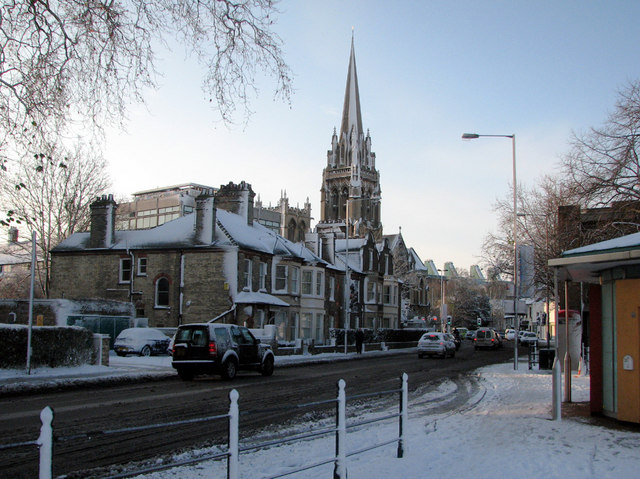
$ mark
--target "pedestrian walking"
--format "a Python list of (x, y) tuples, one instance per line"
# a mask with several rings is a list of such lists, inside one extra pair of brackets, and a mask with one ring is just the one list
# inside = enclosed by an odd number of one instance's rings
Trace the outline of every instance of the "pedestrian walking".
[(363, 330), (360, 328), (355, 332), (356, 350), (357, 354), (361, 354), (364, 340), (364, 334)]

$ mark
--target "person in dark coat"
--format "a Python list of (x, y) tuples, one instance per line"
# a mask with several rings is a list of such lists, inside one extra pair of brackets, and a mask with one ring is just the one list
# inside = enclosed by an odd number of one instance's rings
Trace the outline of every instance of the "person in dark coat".
[(355, 334), (356, 350), (357, 354), (361, 354), (362, 353), (362, 349), (364, 338), (364, 334), (363, 330), (361, 328), (357, 329), (357, 330)]

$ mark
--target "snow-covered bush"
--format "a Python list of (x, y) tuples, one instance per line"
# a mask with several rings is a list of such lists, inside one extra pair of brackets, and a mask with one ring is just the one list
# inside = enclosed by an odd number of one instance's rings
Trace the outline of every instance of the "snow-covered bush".
[[(91, 363), (93, 352), (93, 333), (85, 328), (71, 326), (67, 327), (59, 326), (47, 327), (32, 327), (32, 345), (31, 366), (36, 367), (42, 366), (51, 367), (76, 366)], [(26, 358), (28, 334), (28, 327), (23, 325), (14, 325), (0, 324), (0, 342), (3, 346), (0, 350), (0, 368), (20, 368), (26, 366)]]

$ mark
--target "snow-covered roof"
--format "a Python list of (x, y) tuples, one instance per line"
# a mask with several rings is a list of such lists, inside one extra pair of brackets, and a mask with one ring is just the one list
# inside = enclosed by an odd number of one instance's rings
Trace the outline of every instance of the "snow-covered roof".
[(258, 292), (254, 292), (242, 291), (236, 295), (234, 302), (236, 304), (264, 304), (285, 307), (289, 307), (290, 305), (284, 301), (276, 297), (266, 293)]
[[(244, 217), (218, 208), (216, 214), (216, 234), (215, 239), (211, 244), (203, 246), (236, 247), (281, 256), (299, 258), (306, 262), (316, 264), (328, 264), (323, 260), (314, 254), (301, 243), (294, 243), (281, 236), (257, 222), (249, 225)], [(195, 228), (196, 214), (189, 214), (150, 229), (140, 230), (124, 230), (115, 232), (113, 245), (108, 250), (146, 249), (197, 248), (204, 247), (196, 241)], [(89, 246), (90, 232), (75, 233), (55, 247), (54, 252), (88, 250)]]
[(408, 251), (410, 255), (414, 260), (414, 270), (419, 271), (428, 271), (428, 269), (424, 264), (420, 258), (415, 250), (411, 247), (408, 250)]
[(350, 251), (358, 250), (367, 244), (367, 238), (354, 238), (349, 240), (343, 239), (335, 239), (335, 251), (344, 253), (347, 248), (347, 241), (348, 243), (349, 252)]
[[(140, 230), (119, 230), (115, 231), (113, 246), (107, 249), (116, 250), (159, 248), (172, 248), (194, 246), (195, 233), (194, 226), (195, 214), (189, 214), (150, 229)], [(53, 251), (73, 251), (91, 249), (89, 245), (90, 235), (89, 231), (81, 233), (75, 233), (60, 243)]]
[(561, 257), (549, 260), (548, 265), (559, 269), (559, 278), (585, 282), (598, 282), (601, 272), (610, 269), (623, 266), (630, 266), (640, 264), (640, 232), (566, 251), (562, 253)]
[(640, 232), (589, 245), (565, 251), (561, 256), (564, 257), (589, 254), (629, 250), (634, 249), (640, 249)]
[(402, 237), (401, 234), (395, 234), (393, 235), (383, 235), (383, 238), (387, 239), (389, 242), (389, 246), (391, 250), (395, 249), (399, 241)]
[(23, 264), (27, 264), (31, 262), (31, 255), (26, 253), (14, 253), (12, 254), (0, 253), (0, 265), (8, 265)]

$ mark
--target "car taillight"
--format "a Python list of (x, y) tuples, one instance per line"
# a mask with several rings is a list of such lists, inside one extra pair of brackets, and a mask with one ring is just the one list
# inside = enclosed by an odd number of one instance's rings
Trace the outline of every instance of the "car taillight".
[(216, 343), (212, 341), (210, 343), (209, 341), (208, 351), (210, 356), (216, 356), (217, 354), (217, 352)]
[(477, 338), (473, 338), (473, 341), (477, 341)]
[(496, 340), (492, 338), (491, 341), (492, 342), (494, 342)]

